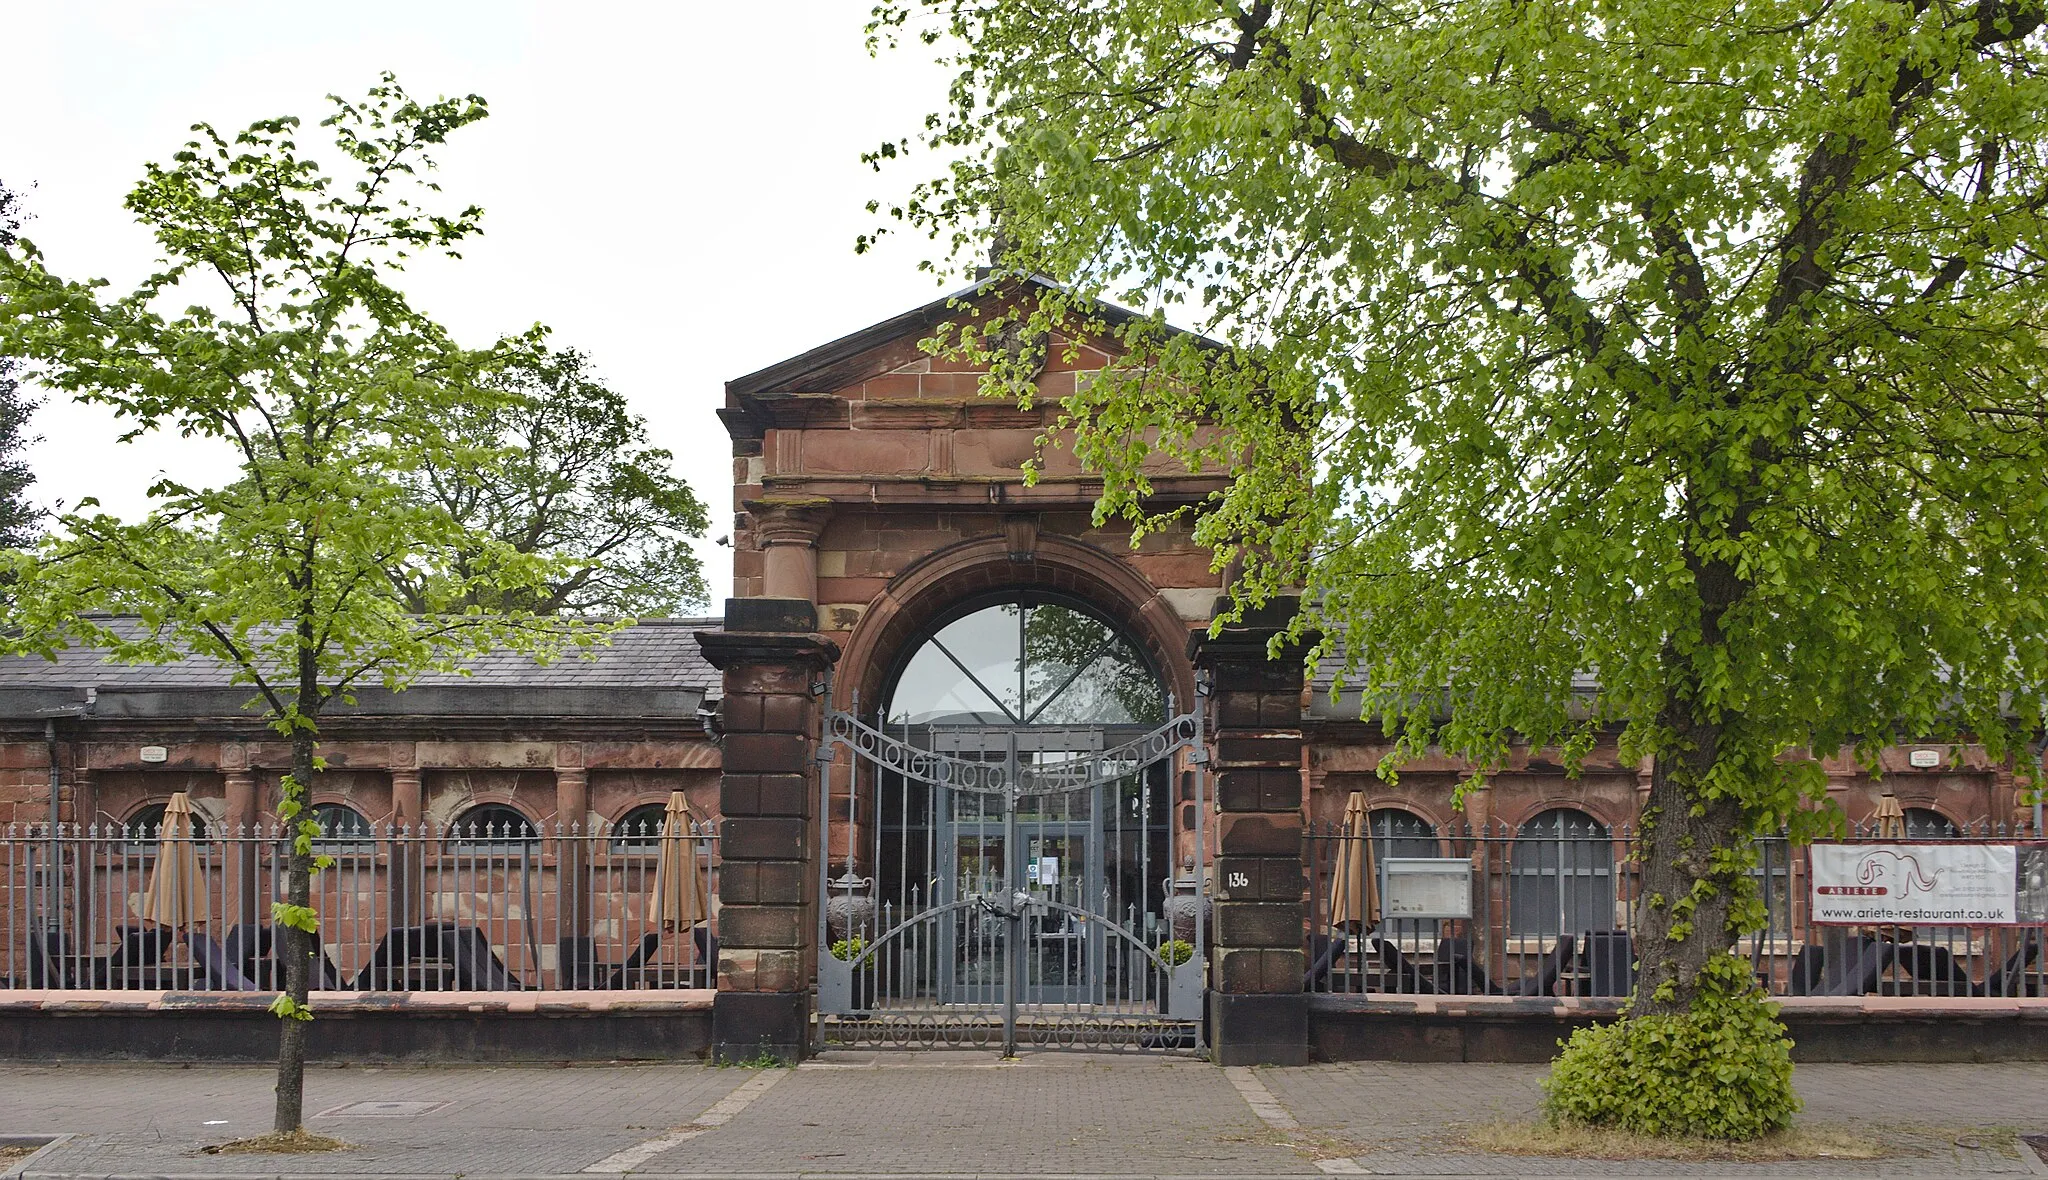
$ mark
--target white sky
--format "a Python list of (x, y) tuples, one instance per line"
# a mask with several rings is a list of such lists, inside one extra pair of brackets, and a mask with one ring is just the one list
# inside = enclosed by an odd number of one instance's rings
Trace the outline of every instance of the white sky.
[[(148, 3), (98, 1), (9, 5), (7, 67), (0, 74), (0, 179), (22, 193), (34, 218), (25, 229), (60, 276), (108, 278), (122, 291), (149, 272), (155, 244), (121, 207), (145, 160), (167, 160), (202, 119), (228, 132), (272, 114), (324, 118), (327, 93), (358, 96), (387, 68), (418, 98), (477, 92), (491, 103), (490, 119), (460, 131), (440, 150), (440, 180), (450, 201), (484, 206), (484, 231), (459, 262), (417, 262), (403, 284), (416, 302), (472, 345), (540, 321), (554, 327), (554, 344), (586, 349), (607, 381), (629, 399), (713, 511), (712, 538), (731, 531), (729, 441), (716, 417), (724, 382), (934, 298), (942, 288), (915, 267), (930, 243), (893, 235), (879, 251), (856, 257), (852, 241), (873, 224), (865, 202), (897, 196), (933, 165), (918, 158), (875, 175), (858, 156), (883, 139), (910, 136), (943, 101), (946, 77), (919, 47), (868, 57), (862, 34), (868, 0), (747, 0), (732, 4), (468, 3)], [(203, 479), (213, 455), (173, 436), (120, 445), (111, 414), (52, 398), (36, 416), (35, 497), (45, 504), (96, 494), (111, 510), (136, 516), (156, 472)], [(701, 546), (717, 610), (730, 587), (730, 550)]]

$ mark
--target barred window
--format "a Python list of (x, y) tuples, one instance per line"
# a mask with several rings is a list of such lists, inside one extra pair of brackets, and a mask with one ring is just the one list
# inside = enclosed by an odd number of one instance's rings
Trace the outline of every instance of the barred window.
[(666, 818), (666, 805), (661, 803), (649, 803), (634, 807), (625, 813), (612, 827), (610, 844), (613, 851), (624, 852), (650, 853), (657, 850)]
[[(167, 804), (160, 802), (146, 805), (134, 812), (126, 822), (126, 837), (133, 851), (153, 852), (160, 837)], [(195, 842), (205, 842), (209, 834), (204, 815), (196, 810), (191, 814), (192, 834)]]
[(513, 807), (502, 804), (484, 804), (467, 810), (457, 819), (450, 837), (450, 846), (466, 851), (504, 854), (518, 851), (521, 845), (538, 847), (540, 836), (534, 824), (523, 814)]
[(1582, 811), (1558, 807), (1544, 812), (1522, 825), (1513, 846), (1510, 871), (1510, 933), (1516, 935), (1548, 935), (1610, 930), (1616, 928), (1613, 848), (1609, 829)]

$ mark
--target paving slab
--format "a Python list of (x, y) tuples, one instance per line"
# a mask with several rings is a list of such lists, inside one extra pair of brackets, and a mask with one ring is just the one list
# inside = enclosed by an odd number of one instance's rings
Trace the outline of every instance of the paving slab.
[(291, 1156), (203, 1155), (202, 1147), (268, 1130), (273, 1072), (261, 1067), (110, 1065), (0, 1066), (0, 1133), (69, 1134), (26, 1164), (26, 1177), (437, 1177), (494, 1178), (610, 1175), (845, 1180), (885, 1176), (935, 1180), (1005, 1177), (1064, 1180), (1101, 1176), (1189, 1178), (1371, 1175), (1853, 1177), (2048, 1175), (2048, 1165), (2018, 1147), (2010, 1132), (2048, 1132), (2048, 1064), (1801, 1066), (1796, 1075), (1810, 1122), (1873, 1129), (1904, 1148), (1893, 1159), (1749, 1165), (1549, 1159), (1487, 1155), (1461, 1149), (1463, 1131), (1480, 1123), (1534, 1115), (1543, 1066), (1363, 1063), (1229, 1071), (1184, 1058), (1036, 1053), (1012, 1062), (973, 1052), (838, 1051), (791, 1071), (667, 1065), (547, 1067), (313, 1067), (306, 1077), (309, 1127), (357, 1145), (345, 1153)]

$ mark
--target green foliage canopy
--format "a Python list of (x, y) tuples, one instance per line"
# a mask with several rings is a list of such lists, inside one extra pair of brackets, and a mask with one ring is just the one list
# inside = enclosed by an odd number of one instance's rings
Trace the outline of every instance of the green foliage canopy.
[[(1768, 0), (1752, 3), (1266, 0), (892, 0), (875, 9), (876, 42), (914, 35), (945, 48), (958, 78), (921, 140), (950, 163), (890, 212), (959, 256), (999, 237), (1005, 270), (1056, 275), (1071, 288), (982, 331), (1045, 331), (1101, 293), (1164, 311), (1187, 308), (1226, 348), (1143, 325), (1123, 332), (1132, 356), (1064, 404), (1080, 455), (1109, 478), (1100, 510), (1155, 524), (1142, 464), (1167, 456), (1232, 478), (1201, 514), (1197, 534), (1241, 566), (1240, 602), (1301, 588), (1402, 757), (1436, 744), (1491, 769), (1517, 740), (1582, 755), (1606, 727), (1622, 727), (1626, 752), (1652, 756), (1642, 1004), (1675, 1012), (1734, 977), (1709, 961), (1758, 918), (1739, 837), (1788, 824), (1804, 835), (1822, 827), (1820, 754), (1910, 737), (1983, 741), (1998, 758), (2039, 727), (2048, 673), (2048, 217), (2048, 43), (2041, 0)], [(876, 164), (917, 148), (906, 139), (879, 148)]]
[[(547, 615), (674, 616), (704, 606), (709, 594), (691, 539), (701, 538), (710, 523), (707, 509), (688, 485), (670, 473), (674, 455), (649, 443), (646, 422), (597, 377), (585, 353), (531, 346), (504, 349), (480, 380), (499, 396), (459, 406), (446, 427), (465, 444), (427, 457), (402, 478), (424, 502), (442, 509), (486, 545), (458, 556), (452, 567), (459, 589), (445, 592), (437, 570), (397, 569), (394, 574), (409, 604), (423, 612), (444, 599), (495, 609), (513, 607)], [(508, 600), (491, 598), (479, 589), (489, 562), (502, 553), (545, 556), (557, 562), (558, 574)]]
[[(35, 477), (22, 453), (33, 440), (26, 430), (36, 403), (20, 386), (15, 359), (0, 352), (0, 547), (17, 548), (33, 544), (42, 513), (28, 498), (28, 489)], [(19, 194), (0, 182), (0, 249), (14, 245), (25, 216)]]

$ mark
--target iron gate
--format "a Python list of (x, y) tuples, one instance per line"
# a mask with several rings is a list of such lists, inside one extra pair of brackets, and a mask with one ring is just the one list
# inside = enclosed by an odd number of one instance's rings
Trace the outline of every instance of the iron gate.
[[(957, 726), (877, 727), (848, 712), (830, 712), (818, 753), (821, 850), (818, 977), (821, 1039), (828, 1043), (987, 1047), (1199, 1048), (1205, 942), (1206, 749), (1199, 711), (1175, 716), (1169, 702), (1168, 721), (1154, 729)], [(842, 797), (833, 799), (834, 764), (851, 773)], [(1176, 791), (1175, 754), (1189, 753)], [(1175, 824), (1176, 801), (1191, 804), (1183, 823)]]

